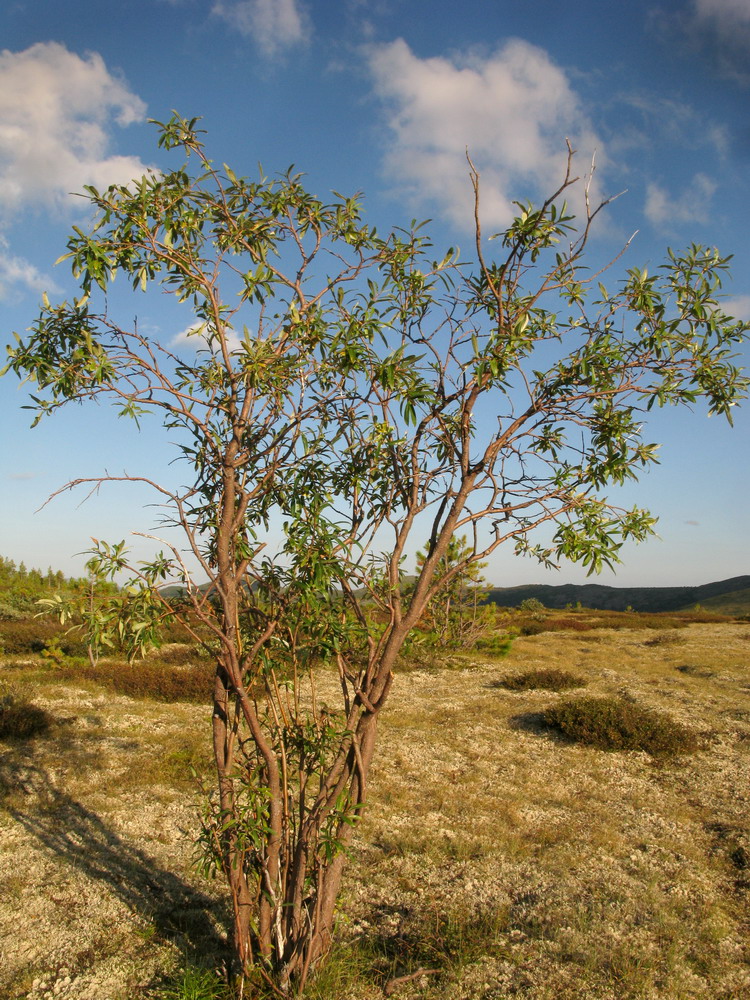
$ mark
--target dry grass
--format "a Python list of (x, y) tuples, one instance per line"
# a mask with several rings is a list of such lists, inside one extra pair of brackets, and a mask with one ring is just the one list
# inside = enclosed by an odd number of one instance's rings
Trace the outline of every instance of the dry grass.
[[(339, 942), (333, 961), (309, 993), (311, 1000), (377, 1000), (387, 979), (427, 965), (439, 972), (406, 982), (396, 996), (429, 1000), (738, 1000), (750, 996), (748, 893), (750, 886), (750, 674), (747, 624), (702, 623), (679, 629), (679, 642), (655, 642), (652, 629), (549, 632), (518, 639), (503, 663), (454, 663), (451, 669), (414, 670), (399, 677), (383, 722), (369, 808), (360, 827), (342, 901)], [(0, 744), (0, 899), (0, 997), (6, 999), (141, 1000), (190, 953), (218, 957), (225, 910), (220, 885), (200, 883), (190, 865), (197, 796), (191, 789), (188, 766), (210, 770), (205, 748), (209, 719), (207, 706), (135, 700), (31, 666), (1, 670), (17, 683), (25, 674), (34, 681), (34, 700), (57, 720), (48, 735), (26, 743)], [(541, 725), (541, 713), (567, 696), (547, 690), (500, 690), (498, 678), (538, 670), (562, 670), (582, 676), (591, 695), (629, 697), (691, 729), (702, 748), (692, 756), (661, 763), (640, 752), (611, 753), (568, 744)], [(324, 674), (321, 689), (330, 684), (332, 704), (335, 678)]]

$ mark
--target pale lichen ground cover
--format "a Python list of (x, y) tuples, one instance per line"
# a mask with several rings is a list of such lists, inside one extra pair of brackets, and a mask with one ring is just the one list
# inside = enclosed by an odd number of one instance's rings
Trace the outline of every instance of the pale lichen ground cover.
[[(369, 807), (359, 828), (342, 901), (337, 965), (373, 960), (384, 976), (405, 974), (420, 966), (442, 970), (404, 983), (397, 996), (430, 1000), (551, 1000), (643, 998), (729, 1000), (750, 997), (748, 893), (750, 889), (750, 624), (697, 625), (665, 633), (643, 630), (548, 633), (517, 640), (508, 659), (491, 663), (455, 661), (448, 667), (402, 673), (383, 719)], [(209, 711), (201, 706), (155, 704), (45, 680), (37, 685), (35, 700), (62, 720), (50, 735), (22, 745), (0, 745), (0, 779), (5, 790), (0, 827), (0, 998), (137, 1000), (196, 949), (218, 956), (226, 913), (220, 884), (201, 881), (192, 865), (198, 798), (186, 775), (189, 760), (202, 767)], [(694, 756), (658, 763), (642, 753), (611, 753), (568, 744), (540, 726), (540, 712), (570, 692), (508, 691), (492, 686), (500, 676), (542, 666), (573, 670), (587, 679), (586, 694), (621, 694), (668, 713), (701, 736), (701, 749)], [(376, 976), (364, 974), (319, 987), (318, 995), (333, 1000), (372, 1000), (383, 995)], [(334, 700), (334, 677), (321, 677), (321, 696)]]

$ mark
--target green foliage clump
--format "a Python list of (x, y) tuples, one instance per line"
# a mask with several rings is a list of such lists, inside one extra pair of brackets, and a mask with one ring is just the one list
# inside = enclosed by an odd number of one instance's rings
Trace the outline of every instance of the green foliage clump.
[(605, 750), (640, 750), (655, 756), (669, 756), (692, 753), (697, 749), (697, 740), (692, 732), (664, 714), (618, 697), (599, 698), (582, 696), (565, 701), (548, 709), (544, 714), (544, 720), (547, 725), (557, 729), (575, 742)]
[(495, 686), (512, 691), (522, 691), (539, 689), (557, 691), (586, 686), (586, 680), (582, 677), (563, 670), (551, 668), (528, 671), (522, 674), (512, 675), (503, 678), (497, 681)]
[(528, 598), (523, 600), (519, 606), (519, 610), (527, 614), (530, 614), (535, 617), (541, 617), (546, 613), (547, 609), (543, 603), (536, 598)]
[(27, 739), (46, 732), (54, 720), (52, 716), (43, 709), (33, 704), (22, 694), (12, 687), (5, 685), (0, 690), (0, 739)]
[[(468, 544), (466, 536), (450, 538), (446, 552), (439, 561), (436, 573), (436, 593), (428, 603), (424, 616), (435, 646), (450, 649), (470, 649), (493, 628), (496, 618), (496, 607), (485, 603), (487, 592), (484, 588), (485, 582), (481, 571), (488, 564), (475, 560), (475, 549)], [(421, 571), (429, 555), (429, 548), (417, 553), (417, 573)]]
[(499, 658), (507, 656), (511, 650), (515, 634), (508, 632), (493, 632), (483, 637), (479, 638), (475, 644), (475, 649), (484, 654)]
[(0, 600), (0, 621), (16, 621), (20, 620), (24, 617), (23, 612), (16, 608), (13, 604), (3, 600)]

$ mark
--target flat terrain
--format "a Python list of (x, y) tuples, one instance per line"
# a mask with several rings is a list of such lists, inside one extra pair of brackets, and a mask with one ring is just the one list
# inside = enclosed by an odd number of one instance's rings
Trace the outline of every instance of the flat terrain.
[[(323, 1000), (376, 1000), (386, 979), (422, 968), (436, 971), (404, 982), (395, 996), (428, 1000), (628, 1000), (739, 1000), (750, 997), (750, 623), (720, 623), (665, 630), (638, 629), (550, 632), (519, 638), (504, 660), (482, 661), (473, 655), (406, 671), (399, 677), (383, 722), (369, 808), (359, 829), (342, 902), (338, 949), (329, 968), (308, 994)], [(164, 977), (201, 954), (218, 962), (226, 916), (222, 884), (202, 881), (193, 864), (200, 798), (190, 776), (190, 765), (211, 778), (205, 749), (210, 709), (196, 704), (167, 704), (115, 695), (90, 682), (65, 680), (27, 659), (4, 656), (0, 678), (31, 689), (34, 701), (58, 719), (50, 733), (30, 741), (0, 744), (0, 999), (136, 1000), (157, 994)], [(539, 667), (570, 669), (585, 677), (587, 695), (620, 694), (669, 714), (699, 735), (700, 749), (694, 755), (659, 762), (640, 752), (607, 752), (571, 744), (543, 727), (540, 712), (570, 694), (545, 691), (514, 692), (493, 686), (503, 676)]]

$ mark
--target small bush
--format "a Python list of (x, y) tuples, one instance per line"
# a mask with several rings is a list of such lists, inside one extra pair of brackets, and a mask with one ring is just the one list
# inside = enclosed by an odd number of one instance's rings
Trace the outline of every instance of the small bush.
[(592, 697), (577, 697), (549, 708), (543, 715), (546, 725), (557, 729), (576, 742), (606, 750), (640, 750), (655, 756), (668, 756), (695, 752), (698, 744), (693, 733), (663, 714), (617, 697), (596, 698)]
[(24, 616), (22, 612), (12, 605), (4, 601), (0, 601), (0, 621), (14, 621), (21, 620)]
[(213, 678), (213, 667), (207, 663), (191, 668), (165, 665), (157, 661), (148, 660), (130, 664), (119, 661), (100, 662), (95, 668), (88, 665), (64, 664), (61, 668), (63, 675), (93, 681), (119, 693), (134, 697), (147, 698), (167, 702), (185, 702), (208, 703), (211, 698)]
[(494, 686), (513, 691), (522, 691), (538, 689), (557, 691), (586, 686), (587, 681), (583, 678), (563, 670), (555, 669), (538, 669), (521, 674), (508, 676), (497, 681)]
[(31, 703), (21, 694), (6, 685), (0, 694), (0, 739), (27, 739), (46, 732), (54, 720), (51, 715), (41, 708)]
[(547, 609), (542, 602), (535, 598), (527, 598), (520, 603), (518, 610), (538, 620), (542, 620), (547, 612)]

